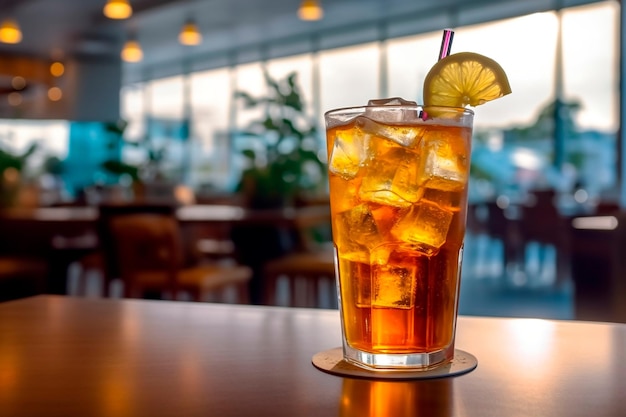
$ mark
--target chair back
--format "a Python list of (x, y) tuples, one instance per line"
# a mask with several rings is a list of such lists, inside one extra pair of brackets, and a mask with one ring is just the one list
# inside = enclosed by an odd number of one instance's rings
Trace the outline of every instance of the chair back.
[(120, 277), (116, 244), (118, 240), (112, 234), (111, 221), (116, 218), (133, 214), (158, 214), (172, 216), (175, 214), (175, 207), (170, 205), (158, 204), (103, 204), (98, 207), (98, 214), (97, 230), (99, 245), (104, 261), (103, 266), (105, 278), (107, 285), (112, 280)]
[(147, 286), (159, 291), (167, 291), (175, 294), (177, 289), (176, 275), (181, 265), (183, 257), (181, 239), (178, 222), (173, 216), (153, 213), (139, 213), (116, 216), (110, 220), (110, 230), (115, 249), (116, 260), (120, 275), (129, 296), (142, 296), (134, 291), (140, 280), (142, 289)]

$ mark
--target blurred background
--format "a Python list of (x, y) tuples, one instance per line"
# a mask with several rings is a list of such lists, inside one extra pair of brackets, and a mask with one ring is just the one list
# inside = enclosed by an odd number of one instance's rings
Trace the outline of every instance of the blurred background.
[[(336, 0), (309, 1), (285, 0), (0, 0), (0, 301), (45, 291), (103, 297), (121, 273), (103, 271), (116, 252), (104, 257), (103, 206), (143, 206), (146, 211), (168, 207), (180, 224), (185, 263), (250, 266), (251, 303), (289, 303), (286, 289), (278, 298), (266, 295), (269, 277), (329, 275), (326, 251), (329, 236), (327, 216), (310, 213), (327, 205), (323, 113), (332, 108), (365, 104), (368, 99), (397, 96), (420, 103), (423, 79), (438, 55), (443, 27), (456, 30), (452, 52), (473, 51), (498, 60), (508, 75), (514, 94), (476, 108), (471, 175), (470, 204), (460, 304), (461, 314), (626, 321), (625, 222), (626, 193), (622, 98), (624, 14), (619, 1), (559, 0), (514, 1)], [(291, 258), (291, 264), (269, 264), (290, 255), (315, 254), (316, 271), (306, 271), (313, 258)], [(310, 306), (335, 307), (327, 294), (326, 301), (312, 300)]]

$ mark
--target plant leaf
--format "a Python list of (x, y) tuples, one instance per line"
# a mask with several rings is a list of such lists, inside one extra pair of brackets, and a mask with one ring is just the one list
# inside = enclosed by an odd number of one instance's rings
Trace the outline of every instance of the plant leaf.
[(246, 149), (242, 151), (242, 155), (247, 158), (251, 160), (256, 160), (256, 153), (251, 149)]
[(235, 98), (238, 99), (242, 99), (244, 102), (244, 107), (247, 108), (252, 108), (259, 104), (259, 101), (246, 92), (236, 91), (235, 94)]

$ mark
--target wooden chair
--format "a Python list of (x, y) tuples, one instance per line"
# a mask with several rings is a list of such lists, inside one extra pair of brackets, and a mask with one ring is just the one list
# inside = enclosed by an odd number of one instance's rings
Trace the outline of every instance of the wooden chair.
[(48, 272), (48, 266), (45, 260), (35, 257), (29, 256), (0, 254), (0, 302), (25, 297), (41, 294), (46, 292), (46, 284)]
[(42, 230), (28, 215), (30, 209), (20, 208), (10, 210), (0, 209), (0, 302), (44, 293), (49, 291), (51, 271), (50, 265), (51, 255), (49, 238), (50, 236), (46, 229)]
[(267, 262), (264, 271), (264, 292), (263, 303), (269, 305), (277, 305), (293, 307), (326, 308), (337, 308), (337, 298), (334, 259), (332, 247), (313, 251), (297, 252)]
[(557, 287), (570, 281), (571, 277), (571, 234), (569, 228), (569, 219), (560, 214), (555, 203), (556, 194), (554, 190), (542, 190), (532, 192), (531, 203), (522, 207), (522, 215), (520, 225), (520, 229), (524, 245), (534, 242), (540, 245), (541, 261), (548, 246), (552, 245), (556, 252), (555, 273), (553, 285)]
[(117, 265), (124, 288), (124, 297), (143, 298), (150, 292), (176, 300), (183, 290), (195, 301), (230, 301), (225, 296), (230, 292), (234, 296), (233, 303), (248, 303), (248, 282), (252, 276), (249, 267), (237, 265), (205, 264), (185, 265), (182, 241), (177, 220), (171, 215), (152, 213), (137, 213), (117, 216), (110, 219), (110, 229)]
[(172, 216), (175, 212), (175, 206), (169, 203), (157, 204), (151, 203), (147, 204), (141, 203), (103, 203), (98, 206), (98, 219), (95, 225), (95, 230), (97, 237), (97, 247), (92, 251), (84, 256), (77, 262), (76, 287), (75, 294), (84, 296), (88, 295), (87, 286), (88, 277), (94, 273), (100, 278), (98, 294), (106, 297), (114, 295), (113, 284), (120, 278), (120, 274), (115, 244), (116, 240), (112, 235), (111, 228), (111, 220), (119, 216), (125, 216), (131, 214), (140, 214), (151, 213)]
[[(330, 212), (326, 210), (321, 211), (314, 207), (308, 214), (305, 209), (302, 215), (294, 219), (294, 225), (298, 239), (298, 246), (294, 251), (266, 262), (263, 269), (263, 303), (269, 305), (280, 305), (294, 307), (327, 308), (337, 308), (337, 297), (333, 248), (330, 239)], [(328, 235), (326, 241), (319, 242), (311, 237), (316, 232)]]

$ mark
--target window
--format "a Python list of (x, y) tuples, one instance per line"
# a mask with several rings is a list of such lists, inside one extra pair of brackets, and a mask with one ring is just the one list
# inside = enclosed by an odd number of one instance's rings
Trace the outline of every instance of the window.
[(514, 94), (476, 108), (475, 127), (479, 129), (496, 127), (502, 128), (531, 123), (535, 120), (541, 108), (550, 102), (554, 96), (556, 39), (558, 22), (555, 12), (546, 12), (467, 27), (459, 28), (456, 32), (453, 45), (453, 52), (468, 51), (480, 53), (496, 60), (507, 73)]
[(272, 78), (277, 79), (282, 79), (294, 71), (297, 75), (296, 81), (301, 90), (301, 92), (307, 112), (311, 117), (315, 117), (318, 110), (315, 107), (315, 88), (313, 76), (313, 62), (311, 54), (306, 54), (268, 61), (266, 66), (268, 71)]
[(145, 136), (145, 114), (146, 110), (145, 95), (145, 89), (144, 84), (133, 84), (122, 88), (120, 93), (121, 101), (120, 106), (121, 118), (128, 124), (124, 133), (127, 140), (138, 141)]
[(188, 99), (185, 95), (185, 87), (186, 77), (182, 75), (153, 81), (149, 84), (148, 103), (147, 101), (148, 124), (147, 128), (148, 134), (142, 149), (151, 168), (145, 171), (148, 178), (163, 177), (173, 181), (184, 180), (188, 173), (190, 150), (188, 146), (189, 132), (189, 121), (186, 112), (185, 103)]
[(191, 168), (189, 180), (190, 184), (197, 188), (224, 189), (229, 187), (229, 178), (228, 174), (231, 170), (229, 130), (231, 121), (232, 111), (231, 71), (227, 68), (200, 72), (190, 74), (191, 123)]
[(320, 88), (320, 105), (323, 112), (334, 108), (365, 105), (371, 99), (379, 98), (380, 90), (380, 51), (378, 42), (362, 45), (319, 52)]
[(618, 24), (619, 8), (617, 2), (603, 2), (603, 3), (566, 9), (562, 13), (563, 63), (563, 86), (565, 99), (577, 101), (581, 105), (573, 116), (577, 134), (567, 142), (566, 153), (566, 160), (576, 174), (574, 185), (581, 188), (578, 192), (578, 203), (592, 203), (617, 186), (617, 154), (616, 135), (619, 125), (619, 81), (617, 60), (619, 55), (619, 28)]
[[(62, 160), (67, 156), (68, 148), (69, 122), (59, 120), (18, 120), (0, 119), (0, 150), (15, 155), (23, 155), (32, 144), (37, 144), (37, 151), (27, 160), (27, 164), (22, 174), (24, 178), (35, 177), (44, 170), (45, 172), (44, 161), (49, 157), (55, 157)], [(0, 174), (4, 167), (0, 165)]]
[(428, 72), (438, 57), (441, 32), (427, 34), (387, 40), (387, 59), (388, 89), (389, 97), (401, 97), (405, 99), (422, 103), (423, 82)]
[[(246, 64), (238, 66), (235, 70), (235, 91), (247, 93), (253, 97), (264, 97), (267, 93), (267, 89), (264, 74), (264, 67), (262, 63), (256, 62), (257, 63)], [(242, 100), (235, 101), (236, 117), (235, 125), (237, 129), (245, 129), (250, 121), (254, 120), (262, 116), (262, 109), (246, 109)]]

